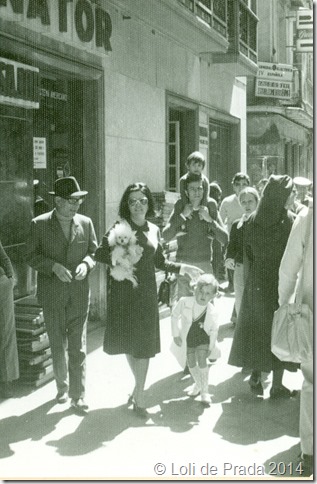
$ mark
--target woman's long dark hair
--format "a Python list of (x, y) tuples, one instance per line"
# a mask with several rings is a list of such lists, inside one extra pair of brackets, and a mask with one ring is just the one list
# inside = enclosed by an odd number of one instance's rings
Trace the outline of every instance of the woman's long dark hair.
[(128, 220), (130, 219), (129, 200), (129, 195), (134, 192), (139, 191), (145, 195), (148, 200), (148, 210), (146, 214), (146, 218), (155, 217), (154, 206), (154, 202), (152, 194), (150, 190), (146, 184), (141, 182), (136, 182), (128, 186), (124, 192), (120, 202), (119, 209), (119, 216), (124, 219)]

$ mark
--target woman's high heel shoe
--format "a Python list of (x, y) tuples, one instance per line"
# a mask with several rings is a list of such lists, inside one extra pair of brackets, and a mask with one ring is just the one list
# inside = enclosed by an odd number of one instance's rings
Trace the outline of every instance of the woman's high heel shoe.
[(272, 387), (270, 391), (270, 398), (272, 399), (287, 398), (291, 398), (296, 396), (298, 392), (295, 390), (296, 391), (292, 391), (287, 388), (283, 386), (279, 386), (281, 387)]
[(260, 377), (259, 378), (258, 372), (254, 371), (253, 371), (249, 380), (249, 382), (250, 388), (252, 393), (256, 395), (263, 396), (264, 392)]
[(130, 394), (127, 402), (128, 406), (132, 405), (132, 404), (134, 401), (134, 396), (135, 388), (134, 388), (131, 394), (131, 396)]
[(133, 406), (133, 410), (137, 416), (144, 419), (148, 419), (150, 416), (146, 409), (142, 407), (139, 407), (133, 399), (132, 400)]

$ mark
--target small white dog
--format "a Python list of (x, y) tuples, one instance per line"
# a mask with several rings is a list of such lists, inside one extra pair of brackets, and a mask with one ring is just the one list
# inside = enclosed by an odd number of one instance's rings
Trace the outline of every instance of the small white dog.
[(133, 287), (137, 287), (138, 283), (134, 274), (134, 266), (140, 259), (144, 249), (138, 245), (135, 233), (126, 221), (120, 221), (109, 231), (108, 242), (111, 249), (111, 256), (112, 266), (110, 273), (115, 280), (122, 281), (126, 279), (132, 281)]

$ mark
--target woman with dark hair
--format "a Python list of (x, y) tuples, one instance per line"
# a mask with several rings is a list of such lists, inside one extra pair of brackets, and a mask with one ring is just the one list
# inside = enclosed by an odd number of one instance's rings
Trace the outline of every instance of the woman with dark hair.
[[(149, 358), (154, 357), (160, 350), (159, 317), (155, 268), (177, 273), (187, 273), (191, 278), (196, 278), (202, 271), (193, 266), (169, 262), (164, 258), (160, 241), (159, 228), (146, 219), (154, 215), (154, 205), (152, 195), (148, 187), (143, 183), (138, 182), (128, 186), (122, 197), (119, 208), (119, 216), (130, 225), (136, 235), (137, 243), (143, 250), (141, 258), (134, 266), (134, 272), (138, 285), (134, 287), (130, 280), (116, 281), (109, 273), (108, 282), (107, 312), (104, 342), (104, 351), (109, 354), (125, 354), (135, 379), (135, 387), (127, 403), (132, 404), (137, 416), (146, 419), (148, 415), (145, 409), (144, 387), (149, 365)], [(105, 263), (110, 268), (112, 267), (111, 254), (108, 237), (110, 230), (104, 236), (101, 244), (97, 250), (95, 256), (97, 261)]]
[(214, 199), (216, 202), (219, 210), (222, 198), (222, 190), (220, 186), (217, 181), (212, 181), (209, 185), (209, 197)]
[(270, 392), (270, 398), (290, 397), (294, 394), (282, 385), (283, 373), (285, 368), (292, 370), (298, 369), (295, 364), (282, 362), (271, 353), (271, 335), (273, 316), (278, 307), (278, 277), (280, 263), (286, 246), (293, 222), (293, 217), (287, 209), (296, 195), (292, 179), (286, 175), (271, 175), (256, 210), (245, 223), (244, 234), (244, 256), (243, 260), (246, 279), (239, 315), (229, 358), (229, 364), (253, 369), (249, 382), (252, 392), (258, 395), (263, 395), (263, 388), (261, 378), (261, 372), (273, 372), (272, 386)]

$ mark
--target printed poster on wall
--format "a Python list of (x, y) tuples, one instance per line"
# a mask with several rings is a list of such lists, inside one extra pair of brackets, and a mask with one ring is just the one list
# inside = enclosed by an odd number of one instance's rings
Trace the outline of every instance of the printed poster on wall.
[(33, 168), (36, 169), (46, 169), (46, 138), (38, 137), (33, 137)]

